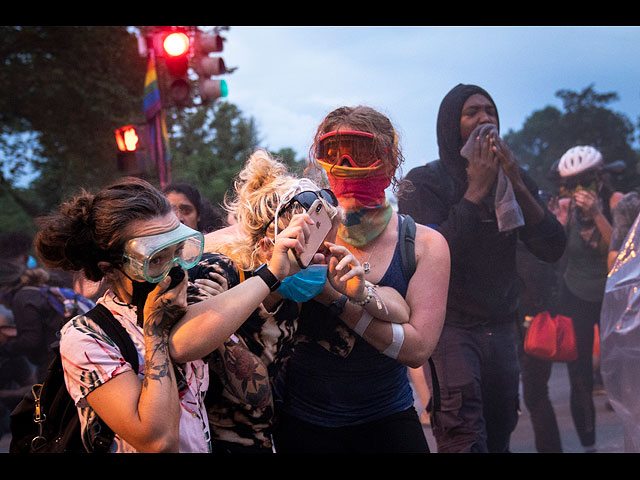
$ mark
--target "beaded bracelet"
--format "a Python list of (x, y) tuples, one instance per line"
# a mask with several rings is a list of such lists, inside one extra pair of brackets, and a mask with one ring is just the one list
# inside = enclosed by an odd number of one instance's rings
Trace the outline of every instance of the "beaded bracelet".
[(381, 299), (376, 290), (376, 285), (369, 282), (365, 280), (365, 286), (367, 290), (367, 295), (364, 299), (359, 301), (351, 299), (348, 300), (354, 304), (360, 306), (364, 308), (370, 303), (372, 299), (375, 299), (378, 310), (382, 310), (383, 307), (388, 314), (388, 310), (383, 300)]
[(365, 282), (365, 288), (367, 289), (367, 293), (366, 297), (362, 300), (355, 300), (349, 297), (349, 301), (354, 304), (360, 306), (364, 307), (365, 306), (370, 302), (373, 297), (375, 293), (375, 289), (373, 285), (367, 282)]

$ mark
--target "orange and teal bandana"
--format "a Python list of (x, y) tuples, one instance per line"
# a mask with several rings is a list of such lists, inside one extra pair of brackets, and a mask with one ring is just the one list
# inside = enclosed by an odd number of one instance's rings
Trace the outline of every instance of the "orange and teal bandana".
[(385, 198), (384, 203), (374, 208), (346, 211), (342, 223), (338, 228), (337, 235), (344, 242), (359, 248), (365, 246), (383, 232), (390, 221), (393, 211), (391, 206)]
[(317, 160), (319, 164), (325, 169), (333, 192), (338, 199), (340, 205), (345, 211), (344, 219), (337, 232), (338, 237), (348, 244), (358, 247), (362, 247), (378, 236), (386, 227), (391, 218), (393, 210), (386, 198), (385, 189), (391, 184), (391, 179), (384, 169), (383, 165), (379, 164), (374, 167), (358, 168), (334, 165)]

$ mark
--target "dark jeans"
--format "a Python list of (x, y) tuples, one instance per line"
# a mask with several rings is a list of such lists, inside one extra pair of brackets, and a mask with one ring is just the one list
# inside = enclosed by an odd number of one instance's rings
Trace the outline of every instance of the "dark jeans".
[(294, 417), (285, 414), (281, 415), (274, 433), (274, 441), (276, 453), (430, 453), (416, 410), (412, 408), (365, 424), (343, 427), (323, 427), (308, 423)]
[[(595, 444), (595, 409), (592, 395), (593, 391), (593, 356), (594, 326), (599, 323), (601, 302), (588, 302), (580, 299), (574, 295), (563, 285), (557, 312), (572, 318), (576, 339), (578, 358), (574, 361), (567, 364), (570, 386), (570, 407), (573, 421), (581, 444), (586, 447)], [(552, 363), (525, 355), (523, 359), (523, 395), (525, 404), (530, 413), (536, 440), (536, 447), (539, 452), (557, 452), (562, 450), (556, 419), (548, 394), (547, 384), (550, 376)]]
[(550, 376), (553, 362), (541, 359), (526, 354), (522, 355), (522, 379), (524, 403), (529, 412), (534, 433), (536, 450), (540, 453), (562, 453), (561, 439), (554, 410), (549, 396), (548, 383)]
[[(465, 452), (508, 452), (510, 437), (517, 423), (519, 403), (518, 395), (519, 385), (518, 334), (516, 321), (506, 323), (462, 328), (445, 325), (437, 346), (432, 356), (440, 385), (441, 409), (432, 416), (432, 427), (439, 453)], [(426, 378), (431, 388), (430, 374), (426, 373)]]

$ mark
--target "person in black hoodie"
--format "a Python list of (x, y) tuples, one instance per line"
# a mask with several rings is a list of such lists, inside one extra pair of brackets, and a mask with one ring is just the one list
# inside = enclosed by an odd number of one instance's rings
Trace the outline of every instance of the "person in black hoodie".
[[(437, 122), (437, 136), (440, 159), (411, 170), (404, 180), (403, 192), (398, 199), (398, 212), (409, 214), (418, 222), (436, 229), (447, 239), (451, 254), (451, 273), (445, 324), (438, 344), (432, 356), (440, 384), (441, 406), (433, 415), (432, 424), (439, 452), (508, 452), (510, 436), (517, 423), (519, 402), (518, 326), (519, 281), (516, 266), (516, 246), (519, 238), (538, 259), (553, 263), (562, 256), (566, 241), (562, 226), (539, 199), (537, 186), (521, 167), (498, 135), (499, 121), (496, 105), (490, 95), (479, 86), (459, 84), (446, 95), (440, 106)], [(507, 227), (494, 200), (501, 183), (511, 195), (510, 207), (517, 209), (519, 221)], [(464, 146), (466, 150), (466, 159), (461, 152)]]

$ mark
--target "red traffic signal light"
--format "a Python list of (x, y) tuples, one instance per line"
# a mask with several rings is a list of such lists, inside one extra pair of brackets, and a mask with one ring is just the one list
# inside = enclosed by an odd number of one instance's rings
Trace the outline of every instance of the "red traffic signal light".
[(168, 74), (164, 89), (166, 91), (169, 102), (177, 106), (183, 106), (187, 105), (190, 99), (191, 91), (191, 86), (188, 77), (189, 62), (191, 51), (191, 37), (182, 29), (172, 29), (163, 28), (153, 34), (152, 40), (153, 48), (155, 55), (163, 60)]
[(164, 38), (163, 43), (163, 49), (166, 54), (171, 57), (175, 57), (180, 56), (187, 54), (189, 50), (190, 42), (189, 37), (185, 33), (181, 32), (174, 32), (169, 34)]
[(188, 36), (183, 32), (176, 32), (166, 33), (161, 33), (162, 56), (164, 57), (165, 63), (170, 74), (174, 77), (181, 77), (186, 75), (189, 64), (190, 41)]

